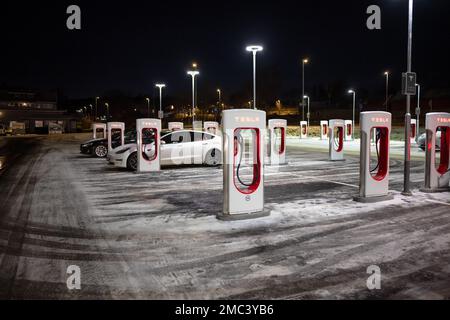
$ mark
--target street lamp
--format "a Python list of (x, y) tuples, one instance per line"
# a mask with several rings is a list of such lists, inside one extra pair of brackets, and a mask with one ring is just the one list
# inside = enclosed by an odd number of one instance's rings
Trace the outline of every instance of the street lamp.
[(421, 86), (420, 84), (416, 84), (417, 89), (417, 106), (415, 111), (416, 117), (416, 139), (415, 137), (416, 143), (418, 142), (418, 138), (420, 131), (420, 116), (421, 110), (420, 106), (421, 90)]
[(147, 97), (146, 99), (147, 105), (148, 114), (148, 118), (150, 118), (150, 98)]
[[(404, 162), (404, 186), (402, 194), (406, 196), (411, 196), (412, 194), (410, 190), (410, 166), (411, 156), (410, 152), (411, 146), (411, 115), (410, 111), (411, 101), (411, 95), (407, 94), (407, 98), (405, 118), (405, 139)], [(412, 67), (412, 48), (413, 26), (413, 0), (409, 0), (408, 21), (408, 35), (407, 58), (407, 74), (411, 73)]]
[(162, 89), (166, 87), (166, 85), (164, 84), (157, 84), (155, 85), (158, 89), (159, 87), (159, 96), (160, 100), (159, 117), (161, 119), (163, 118), (162, 103)]
[(95, 100), (95, 121), (97, 118), (97, 113), (98, 105), (98, 101), (100, 98), (101, 97), (96, 97)]
[(221, 101), (221, 89), (217, 89), (218, 97), (218, 102), (220, 105)]
[[(192, 77), (192, 123), (194, 129), (195, 113), (195, 78), (198, 74), (199, 76), (199, 71), (194, 70), (190, 71), (189, 71), (186, 73)], [(195, 66), (196, 68), (196, 63)]]
[(109, 103), (105, 103), (105, 106), (107, 111), (106, 120), (109, 121)]
[[(353, 127), (355, 127), (355, 112), (356, 96), (356, 92), (352, 89), (351, 88), (348, 92), (348, 93), (353, 95), (353, 115), (352, 119), (353, 123)], [(354, 131), (356, 130), (352, 130), (352, 140), (354, 140)]]
[(302, 60), (302, 97), (303, 95), (302, 104), (302, 119), (304, 122), (304, 108), (305, 100), (304, 102), (305, 92), (305, 65), (309, 63), (309, 59), (306, 58)]
[(85, 106), (83, 107), (85, 116), (87, 119), (87, 107)]
[(303, 98), (303, 99), (307, 99), (308, 103), (307, 104), (308, 108), (307, 109), (307, 123), (308, 131), (309, 133), (310, 119), (310, 97), (308, 95), (304, 95)]
[(255, 110), (257, 109), (256, 106), (256, 58), (257, 52), (263, 51), (263, 47), (261, 46), (254, 45), (250, 46), (247, 46), (245, 51), (252, 52), (253, 56), (253, 106)]
[(390, 74), (389, 71), (386, 71), (384, 74), (386, 78), (386, 88), (385, 103), (386, 111), (388, 111), (388, 103), (389, 87), (389, 78)]

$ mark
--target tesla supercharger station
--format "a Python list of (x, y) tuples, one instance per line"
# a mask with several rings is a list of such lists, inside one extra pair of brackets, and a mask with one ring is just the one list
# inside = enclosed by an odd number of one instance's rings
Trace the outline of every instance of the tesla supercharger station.
[(109, 122), (107, 125), (107, 131), (108, 149), (108, 153), (109, 153), (114, 149), (112, 145), (112, 143), (113, 137), (118, 136), (120, 137), (120, 146), (124, 145), (124, 141), (125, 123), (121, 122)]
[(160, 146), (161, 124), (161, 119), (136, 119), (137, 143), (137, 173), (160, 171), (161, 168), (160, 163)]
[(320, 121), (320, 134), (321, 140), (326, 140), (328, 137), (328, 125), (329, 127), (328, 121)]
[(255, 218), (269, 215), (269, 212), (264, 210), (264, 134), (266, 127), (266, 113), (263, 111), (248, 109), (234, 109), (223, 111), (222, 117), (223, 143), (223, 179), (224, 201), (223, 212), (216, 217), (222, 220), (235, 220)]
[(270, 165), (286, 165), (286, 142), (287, 124), (287, 120), (279, 119), (273, 119), (268, 121), (269, 137), (269, 149)]
[(415, 119), (411, 119), (411, 143), (415, 143), (416, 141), (417, 120)]
[(93, 139), (107, 138), (106, 137), (106, 133), (107, 125), (104, 123), (94, 123), (92, 127), (93, 129)]
[[(425, 177), (425, 187), (420, 190), (424, 192), (441, 192), (450, 191), (450, 140), (450, 113), (428, 113), (426, 116), (426, 154)], [(438, 160), (436, 153), (437, 137), (438, 131), (440, 131), (440, 156)]]
[[(393, 199), (393, 196), (389, 194), (389, 155), (390, 135), (392, 123), (392, 117), (391, 113), (374, 111), (375, 112), (362, 112), (360, 115), (361, 137), (360, 152), (360, 188), (359, 195), (354, 198), (355, 201), (366, 203), (370, 203), (389, 200)], [(371, 135), (375, 133), (375, 147), (371, 143)]]
[(329, 121), (329, 157), (331, 161), (344, 161), (344, 138), (345, 124), (344, 120), (333, 119)]
[(196, 131), (202, 131), (203, 129), (203, 122), (201, 121), (194, 121), (193, 124), (193, 129)]
[(352, 139), (353, 129), (354, 131), (353, 121), (351, 120), (345, 120), (345, 141), (351, 141)]
[(204, 131), (208, 133), (215, 134), (213, 135), (218, 135), (219, 133), (219, 123), (217, 122), (204, 122)]
[(300, 124), (300, 137), (301, 139), (305, 139), (308, 138), (308, 125), (307, 121), (301, 121)]
[(171, 131), (177, 131), (184, 130), (184, 124), (181, 122), (169, 122), (168, 125), (168, 129)]

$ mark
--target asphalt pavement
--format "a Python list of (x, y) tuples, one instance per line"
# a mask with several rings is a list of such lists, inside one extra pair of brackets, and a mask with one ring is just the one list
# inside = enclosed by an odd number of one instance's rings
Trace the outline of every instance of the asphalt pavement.
[[(269, 217), (245, 221), (225, 222), (215, 219), (222, 207), (222, 170), (216, 167), (192, 166), (164, 168), (161, 173), (137, 174), (107, 165), (106, 161), (79, 154), (79, 145), (88, 135), (66, 135), (50, 137), (25, 137), (7, 141), (6, 147), (11, 158), (0, 177), (0, 298), (5, 299), (349, 299), (450, 299), (450, 193), (426, 194), (418, 192), (423, 183), (423, 160), (412, 161), (413, 198), (400, 195), (403, 180), (401, 159), (391, 159), (391, 186), (394, 200), (376, 204), (362, 204), (351, 201), (358, 190), (359, 158), (351, 153), (344, 162), (329, 162), (325, 150), (311, 149), (304, 145), (288, 145), (288, 166), (265, 168), (265, 188), (266, 208), (272, 213)], [(379, 266), (382, 275), (381, 290), (368, 290), (366, 283), (369, 276), (366, 269), (372, 265)], [(68, 290), (68, 266), (78, 266), (81, 271), (81, 290)]]

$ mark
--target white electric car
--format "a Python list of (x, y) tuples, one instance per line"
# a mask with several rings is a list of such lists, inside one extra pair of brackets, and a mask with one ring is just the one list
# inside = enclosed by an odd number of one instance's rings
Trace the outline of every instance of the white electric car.
[[(160, 160), (162, 166), (198, 164), (205, 164), (211, 166), (215, 166), (222, 163), (222, 138), (216, 135), (200, 131), (182, 130), (183, 131), (168, 132), (166, 131), (161, 133), (160, 144)], [(137, 143), (131, 144), (126, 144), (113, 150), (107, 157), (109, 163), (122, 168), (126, 168), (130, 170), (137, 170)], [(144, 151), (147, 157), (151, 158), (154, 154), (154, 137), (144, 137)]]

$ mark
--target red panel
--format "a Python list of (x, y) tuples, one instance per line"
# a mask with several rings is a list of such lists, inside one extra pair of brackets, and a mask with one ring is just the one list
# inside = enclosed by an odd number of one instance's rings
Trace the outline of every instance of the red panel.
[(371, 128), (371, 132), (375, 129), (380, 129), (381, 131), (381, 137), (379, 143), (379, 165), (377, 173), (374, 175), (372, 175), (373, 179), (378, 181), (382, 181), (386, 178), (388, 171), (389, 164), (388, 160), (389, 156), (389, 131), (387, 127), (373, 127), (375, 128)]
[(449, 168), (449, 164), (450, 136), (450, 127), (440, 127), (441, 129), (441, 133), (440, 160), (440, 164), (437, 170), (441, 175), (443, 175), (448, 172)]
[(234, 138), (234, 146), (233, 169), (233, 176), (234, 184), (236, 188), (240, 193), (248, 195), (253, 193), (258, 190), (261, 183), (261, 173), (260, 175), (261, 167), (260, 150), (261, 146), (260, 135), (260, 130), (257, 128), (236, 128), (234, 132), (234, 137), (236, 137), (236, 132), (242, 130), (253, 130), (256, 137), (256, 156), (254, 152), (253, 155), (257, 159), (253, 159), (253, 179), (251, 185), (247, 187), (242, 188), (237, 185), (236, 178), (236, 157), (238, 153), (238, 146), (237, 140), (238, 139)]

